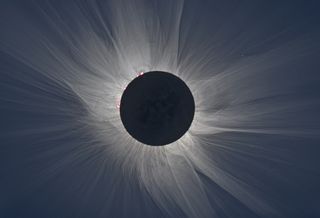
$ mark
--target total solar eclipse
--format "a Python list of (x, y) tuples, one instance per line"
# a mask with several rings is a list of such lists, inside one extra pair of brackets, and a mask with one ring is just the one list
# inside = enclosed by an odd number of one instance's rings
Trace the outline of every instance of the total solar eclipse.
[(134, 138), (144, 144), (155, 146), (159, 146), (169, 144), (177, 140), (183, 136), (189, 128), (194, 117), (195, 105), (193, 96), (190, 90), (183, 80), (171, 73), (159, 71), (152, 71), (142, 74), (131, 81), (123, 93), (121, 98), (120, 107), (120, 114), (123, 125), (129, 134)]

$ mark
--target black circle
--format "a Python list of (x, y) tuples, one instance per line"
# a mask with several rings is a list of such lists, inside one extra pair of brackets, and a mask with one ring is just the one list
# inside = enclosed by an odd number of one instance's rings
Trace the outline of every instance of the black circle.
[(169, 144), (177, 140), (183, 136), (190, 127), (194, 116), (195, 106), (194, 99), (191, 92), (185, 83), (178, 77), (168, 72), (156, 71), (151, 71), (137, 77), (129, 83), (122, 95), (120, 105), (120, 114), (123, 125), (129, 134), (134, 138), (144, 144), (155, 146), (159, 146)]

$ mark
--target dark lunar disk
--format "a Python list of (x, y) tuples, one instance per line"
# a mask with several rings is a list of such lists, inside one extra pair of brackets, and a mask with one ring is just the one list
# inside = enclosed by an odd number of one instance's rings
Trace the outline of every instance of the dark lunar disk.
[(194, 100), (192, 94), (186, 84), (178, 77), (170, 73), (158, 71), (150, 71), (132, 80), (123, 93), (120, 105), (120, 113), (122, 122), (125, 128), (131, 136), (142, 143), (149, 145), (156, 146), (166, 145), (175, 141), (184, 135), (189, 128), (192, 122), (194, 116), (195, 106)]

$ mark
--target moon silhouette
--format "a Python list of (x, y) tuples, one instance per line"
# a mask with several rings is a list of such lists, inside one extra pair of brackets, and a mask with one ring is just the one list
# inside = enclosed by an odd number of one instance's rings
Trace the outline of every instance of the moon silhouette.
[(120, 113), (122, 122), (125, 128), (132, 137), (145, 144), (155, 146), (159, 146), (169, 144), (181, 138), (189, 128), (192, 122), (194, 116), (195, 106), (194, 99), (190, 90), (186, 84), (178, 77), (170, 73), (158, 71), (152, 71), (143, 74), (132, 80), (123, 93), (120, 105)]

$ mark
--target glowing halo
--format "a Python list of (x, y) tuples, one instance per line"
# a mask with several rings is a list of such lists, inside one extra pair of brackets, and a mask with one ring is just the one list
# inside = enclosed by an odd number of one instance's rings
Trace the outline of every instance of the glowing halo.
[[(139, 209), (151, 206), (160, 209), (164, 216), (209, 218), (225, 214), (235, 217), (234, 208), (244, 207), (247, 214), (269, 217), (278, 217), (282, 215), (282, 205), (272, 200), (276, 190), (289, 186), (295, 187), (294, 179), (281, 180), (277, 168), (268, 168), (294, 162), (293, 148), (282, 142), (290, 141), (292, 137), (317, 137), (320, 131), (310, 118), (307, 123), (299, 115), (313, 106), (313, 102), (302, 94), (295, 99), (295, 88), (309, 85), (307, 79), (293, 70), (301, 68), (299, 59), (311, 56), (316, 50), (314, 40), (319, 38), (311, 34), (304, 37), (280, 38), (281, 34), (286, 31), (279, 30), (280, 43), (273, 38), (275, 32), (262, 27), (257, 32), (245, 22), (255, 20), (249, 13), (214, 13), (202, 4), (203, 16), (184, 1), (130, 1), (110, 0), (103, 4), (98, 1), (70, 2), (60, 8), (49, 1), (39, 1), (34, 8), (34, 16), (26, 17), (19, 13), (11, 22), (0, 23), (6, 31), (1, 32), (0, 48), (9, 60), (14, 59), (14, 64), (1, 68), (1, 74), (9, 78), (3, 82), (7, 92), (2, 93), (1, 101), (8, 102), (23, 112), (30, 111), (41, 118), (32, 120), (35, 126), (27, 126), (7, 135), (17, 140), (30, 136), (30, 143), (7, 153), (15, 154), (16, 150), (21, 150), (26, 163), (41, 161), (26, 179), (37, 188), (56, 178), (63, 178), (58, 190), (71, 199), (80, 211), (96, 199), (100, 199), (99, 204), (93, 206), (96, 217), (111, 217), (113, 202), (123, 205), (119, 213), (130, 217), (132, 211), (140, 215)], [(169, 72), (182, 79), (190, 89), (195, 101), (194, 117), (190, 128), (180, 139), (165, 146), (148, 146), (136, 140), (127, 133), (121, 121), (119, 104), (123, 92), (132, 79), (153, 71)], [(281, 184), (278, 189), (270, 190), (269, 184)], [(216, 19), (207, 19), (208, 14)], [(259, 47), (263, 42), (268, 45)], [(290, 70), (283, 71), (288, 65)], [(295, 174), (290, 174), (291, 178), (295, 178)], [(13, 84), (10, 79), (18, 82)]]

